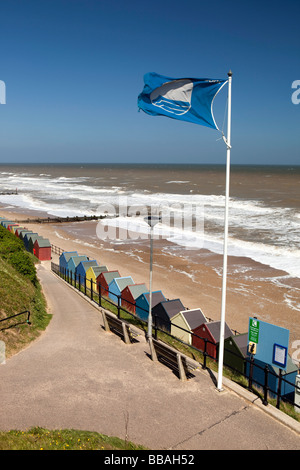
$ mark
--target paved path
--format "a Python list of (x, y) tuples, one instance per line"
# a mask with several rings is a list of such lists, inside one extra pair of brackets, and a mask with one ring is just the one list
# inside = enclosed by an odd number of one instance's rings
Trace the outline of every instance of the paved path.
[(195, 378), (183, 383), (165, 366), (152, 362), (148, 355), (150, 348), (142, 335), (137, 343), (128, 346), (118, 337), (103, 330), (100, 312), (51, 272), (47, 263), (43, 263), (37, 270), (53, 315), (53, 319), (45, 332), (30, 346), (0, 366), (0, 430), (24, 429), (34, 426), (56, 429), (69, 428), (95, 431), (128, 439), (153, 449), (193, 450), (205, 449), (300, 449), (300, 435), (245, 398), (228, 389), (221, 393), (216, 390), (213, 380), (207, 372), (197, 370)]

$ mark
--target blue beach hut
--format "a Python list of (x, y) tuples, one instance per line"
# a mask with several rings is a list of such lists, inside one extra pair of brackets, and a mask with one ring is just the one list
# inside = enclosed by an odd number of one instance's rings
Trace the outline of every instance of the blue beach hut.
[(29, 240), (30, 236), (34, 235), (38, 236), (38, 233), (33, 232), (31, 233), (26, 233), (23, 239), (24, 246), (27, 251), (29, 251)]
[(68, 262), (72, 256), (78, 256), (78, 255), (77, 251), (73, 251), (69, 252), (64, 252), (60, 255), (59, 260), (59, 269), (60, 273), (64, 274), (66, 269), (68, 269)]
[[(148, 319), (149, 309), (149, 298), (150, 294), (151, 293), (147, 292), (146, 293), (142, 293), (136, 300), (136, 306), (135, 304), (136, 309), (135, 311), (137, 316), (141, 319), (145, 321), (149, 320)], [(160, 291), (156, 291), (152, 292), (152, 308), (159, 303), (166, 300), (166, 299), (162, 292)]]
[(9, 224), (13, 224), (14, 222), (7, 219), (1, 221), (1, 225), (5, 227), (6, 229)]
[(92, 266), (98, 266), (98, 264), (96, 260), (83, 260), (79, 262), (75, 270), (76, 280), (76, 281), (79, 280), (79, 275), (80, 277), (80, 283), (83, 284), (86, 277), (86, 273), (88, 269)]
[(134, 282), (131, 276), (126, 276), (128, 277), (123, 277), (115, 278), (110, 282), (108, 288), (109, 292), (108, 296), (113, 302), (118, 303), (118, 298), (121, 294), (122, 290), (129, 285), (134, 284)]
[(73, 277), (74, 279), (76, 268), (81, 261), (88, 261), (88, 259), (86, 256), (82, 255), (82, 256), (71, 256), (67, 264), (67, 269), (66, 274)]

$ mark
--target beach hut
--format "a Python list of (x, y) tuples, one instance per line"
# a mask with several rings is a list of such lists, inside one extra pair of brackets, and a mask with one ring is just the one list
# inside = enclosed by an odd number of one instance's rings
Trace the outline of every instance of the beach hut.
[(176, 337), (180, 339), (184, 342), (190, 345), (192, 344), (192, 334), (194, 329), (208, 321), (199, 307), (198, 309), (194, 309), (181, 311), (174, 315), (171, 322), (171, 334)]
[(15, 234), (19, 239), (19, 235), (22, 230), (28, 230), (24, 227), (17, 227), (15, 230)]
[(12, 224), (16, 222), (12, 221), (9, 219), (3, 218), (5, 219), (3, 219), (0, 221), (1, 225), (5, 228), (7, 228), (8, 223), (9, 224)]
[[(205, 351), (205, 338), (207, 341), (207, 347), (206, 351), (211, 358), (217, 359), (218, 349), (220, 334), (220, 326), (222, 322), (218, 321), (204, 323), (193, 330), (194, 334), (192, 338), (192, 345), (201, 351)], [(224, 340), (234, 334), (225, 322), (224, 335)]]
[(93, 289), (93, 292), (98, 292), (97, 278), (101, 273), (109, 271), (108, 270), (108, 268), (104, 265), (100, 266), (96, 265), (97, 266), (93, 265), (87, 269), (86, 274), (87, 286), (92, 289)]
[[(150, 293), (148, 292), (144, 292), (146, 293), (143, 293), (136, 299), (135, 304), (135, 312), (136, 314), (141, 320), (146, 321), (148, 320), (149, 310), (149, 301)], [(155, 291), (153, 292), (152, 293), (152, 311), (154, 306), (161, 302), (167, 300), (161, 291)]]
[(29, 237), (33, 235), (36, 235), (37, 238), (39, 236), (38, 233), (33, 232), (31, 233), (26, 233), (23, 238), (23, 240), (24, 246), (27, 251), (29, 251)]
[(40, 260), (51, 260), (51, 244), (49, 240), (44, 238), (37, 238), (34, 243), (33, 250), (33, 254)]
[(9, 220), (4, 220), (2, 221), (1, 222), (2, 226), (6, 228), (8, 227), (8, 225), (14, 224), (14, 222)]
[(19, 238), (24, 244), (24, 238), (27, 233), (34, 233), (30, 230), (26, 229), (27, 230), (21, 230), (19, 233)]
[(12, 226), (12, 231), (11, 229), (12, 233), (16, 234), (16, 231), (19, 226), (20, 225), (16, 224)]
[(68, 252), (64, 252), (60, 255), (59, 260), (59, 269), (60, 273), (65, 274), (65, 273), (68, 268), (68, 262), (72, 256), (78, 256), (78, 252), (76, 251), (72, 251)]
[(127, 285), (134, 284), (134, 282), (131, 276), (125, 276), (127, 277), (123, 277), (115, 278), (110, 282), (108, 287), (109, 293), (108, 297), (113, 301), (113, 302), (118, 303), (118, 297), (120, 297), (122, 291)]
[(26, 234), (26, 237), (24, 238), (28, 237), (28, 248), (27, 248), (29, 252), (34, 254), (34, 245), (35, 241), (39, 238), (44, 238), (40, 236), (40, 235), (32, 233), (33, 234)]
[(81, 261), (86, 261), (89, 259), (85, 256), (83, 255), (80, 255), (76, 256), (71, 256), (67, 263), (67, 265), (66, 274), (70, 277), (75, 278), (75, 274), (76, 268)]
[[(254, 355), (254, 363), (252, 377), (252, 382), (254, 387), (259, 389), (263, 388), (265, 381), (265, 369), (266, 365), (268, 365), (269, 372), (268, 375), (268, 380), (269, 394), (271, 398), (275, 398), (278, 392), (279, 372), (279, 368), (271, 364), (268, 364), (262, 361), (255, 359)], [(295, 388), (295, 382), (298, 371), (298, 367), (294, 364), (289, 354), (288, 353), (287, 360), (286, 370), (282, 370), (282, 380), (280, 392), (281, 396), (293, 400), (294, 396)], [(249, 377), (250, 363), (251, 362), (247, 361), (246, 366), (246, 376)]]
[(243, 333), (245, 334), (240, 334), (231, 336), (225, 339), (224, 344), (224, 365), (229, 367), (238, 372), (245, 375), (246, 371), (246, 363), (248, 343), (248, 333)]
[(185, 309), (180, 299), (175, 299), (171, 300), (166, 300), (159, 303), (152, 308), (153, 324), (159, 328), (168, 332), (171, 332), (171, 321), (174, 316)]
[(129, 285), (124, 288), (121, 293), (121, 305), (135, 315), (136, 311), (136, 299), (142, 294), (148, 291), (148, 289), (146, 285), (141, 283), (142, 284), (137, 284)]
[(19, 225), (15, 223), (11, 223), (13, 224), (9, 224), (7, 227), (7, 228), (9, 231), (15, 233), (13, 231), (13, 227), (17, 227)]
[[(87, 270), (92, 266), (97, 266), (98, 264), (96, 260), (81, 260), (75, 269), (76, 281), (80, 280), (80, 284), (82, 284), (83, 285), (85, 283), (86, 275)], [(89, 287), (88, 283), (87, 286)]]
[(101, 273), (99, 275), (96, 280), (98, 288), (98, 291), (101, 290), (101, 296), (107, 296), (108, 298), (109, 292), (109, 285), (111, 281), (115, 278), (117, 278), (121, 277), (119, 271), (115, 270), (113, 271), (109, 271)]

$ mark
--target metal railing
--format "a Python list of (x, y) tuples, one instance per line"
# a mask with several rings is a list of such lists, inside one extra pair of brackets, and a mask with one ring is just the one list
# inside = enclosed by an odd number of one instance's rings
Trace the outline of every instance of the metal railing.
[[(282, 391), (284, 384), (291, 387), (295, 392), (300, 393), (300, 388), (296, 384), (291, 382), (284, 377), (280, 369), (278, 375), (266, 365), (263, 367), (254, 362), (254, 355), (246, 356), (242, 361), (240, 356), (225, 347), (223, 351), (227, 353), (227, 358), (223, 365), (235, 375), (235, 379), (239, 382), (238, 378), (241, 377), (246, 381), (248, 390), (260, 396), (260, 389), (262, 392), (261, 398), (263, 404), (267, 406), (270, 400), (276, 399), (276, 406), (279, 410), (281, 401), (289, 403), (300, 410), (300, 406), (295, 403), (294, 400), (287, 396)], [(108, 290), (105, 286), (67, 270), (60, 269), (59, 265), (52, 262), (51, 267), (52, 271), (58, 275), (68, 283), (83, 293), (99, 306), (111, 310), (116, 314), (118, 318), (123, 318), (132, 322), (140, 326), (146, 333), (147, 322), (136, 315), (135, 310), (135, 304), (129, 300)], [(171, 334), (170, 330), (171, 322), (166, 322), (154, 314), (153, 317), (152, 334), (156, 340), (161, 335), (166, 335), (181, 344), (199, 364), (201, 364), (203, 369), (208, 368), (208, 358), (217, 363), (217, 354), (213, 355), (209, 353), (209, 344), (214, 348), (217, 348), (216, 344), (205, 337), (200, 336), (191, 331), (176, 325), (176, 329), (179, 329), (191, 335), (193, 340), (198, 339), (202, 341), (203, 347), (199, 348), (194, 346)], [(232, 365), (234, 361), (229, 359), (230, 355), (237, 358), (241, 361), (242, 366), (237, 369)], [(147, 316), (148, 311), (139, 306), (139, 310), (143, 310)], [(254, 373), (254, 371), (260, 371), (259, 378)], [(113, 295), (116, 300), (111, 299)], [(270, 382), (271, 380), (273, 384), (271, 387)]]
[(29, 324), (30, 326), (31, 322), (29, 321), (30, 317), (30, 311), (26, 310), (26, 311), (21, 312), (8, 317), (6, 317), (2, 319), (0, 319), (0, 323), (22, 315), (27, 315), (27, 319), (25, 321), (16, 323), (17, 324), (10, 325), (6, 327), (0, 329), (0, 331), (7, 329), (23, 324)]

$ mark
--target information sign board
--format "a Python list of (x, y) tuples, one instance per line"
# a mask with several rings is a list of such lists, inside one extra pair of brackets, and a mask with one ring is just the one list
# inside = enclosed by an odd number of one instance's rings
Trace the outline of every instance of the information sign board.
[(253, 342), (257, 344), (258, 343), (259, 333), (259, 322), (258, 320), (254, 318), (250, 318), (249, 327), (249, 342)]
[(258, 318), (249, 318), (248, 346), (255, 343), (255, 359), (259, 360), (273, 366), (278, 367), (284, 370), (286, 369), (288, 352), (289, 338), (289, 330), (257, 319)]

